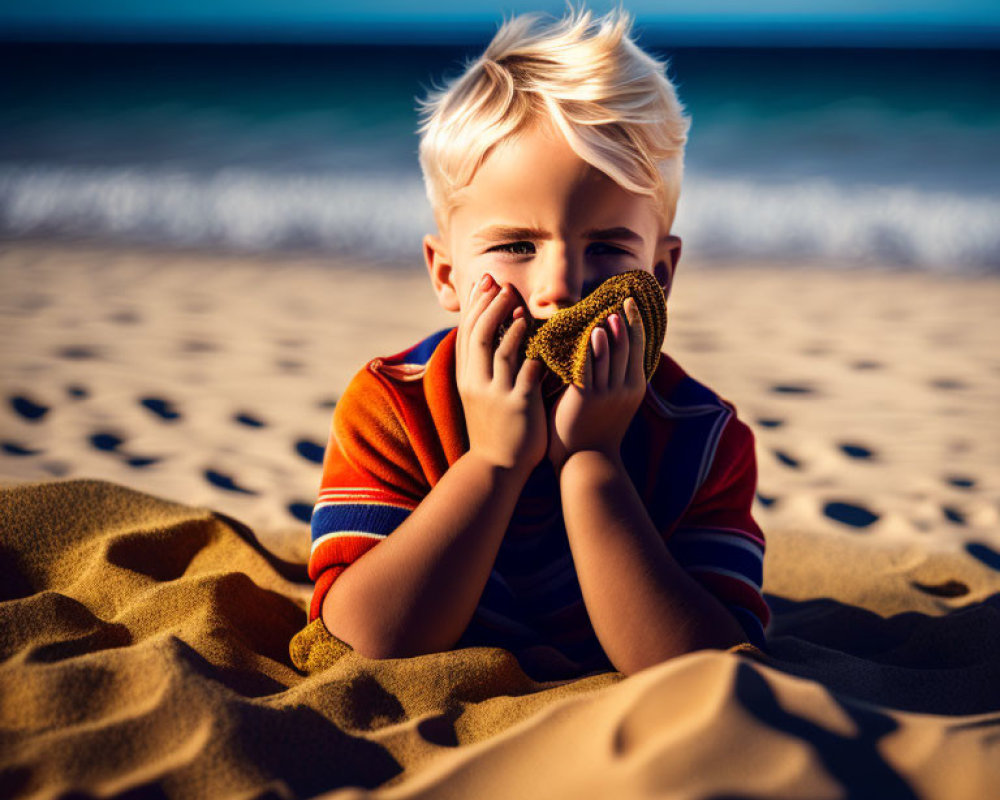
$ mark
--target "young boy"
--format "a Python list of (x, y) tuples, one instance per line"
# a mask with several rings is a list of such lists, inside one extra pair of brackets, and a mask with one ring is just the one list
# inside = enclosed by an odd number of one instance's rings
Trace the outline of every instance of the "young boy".
[(630, 19), (620, 11), (595, 21), (583, 10), (549, 25), (531, 14), (504, 23), (481, 58), (424, 103), (419, 156), (439, 232), (424, 239), (424, 255), (439, 303), (459, 315), (457, 328), (436, 333), (403, 353), (371, 361), (352, 381), (335, 409), (319, 499), (313, 512), (310, 575), (316, 586), (309, 616), (363, 655), (376, 658), (405, 657), (474, 645), (506, 646), (535, 677), (553, 678), (613, 669), (629, 674), (695, 649), (731, 647), (747, 640), (763, 648), (769, 612), (761, 594), (764, 536), (750, 514), (756, 479), (753, 435), (729, 403), (690, 377), (665, 353), (648, 385), (643, 372), (644, 329), (632, 298), (593, 332), (583, 386), (570, 385), (551, 401), (543, 400), (544, 365), (519, 356), (530, 327), (578, 301), (606, 278), (631, 269), (651, 271), (668, 295), (681, 250), (681, 240), (671, 234), (689, 122), (661, 65), (629, 39)]

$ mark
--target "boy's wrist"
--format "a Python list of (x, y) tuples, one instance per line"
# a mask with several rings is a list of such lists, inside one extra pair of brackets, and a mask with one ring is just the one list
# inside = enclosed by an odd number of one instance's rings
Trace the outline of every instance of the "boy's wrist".
[(580, 449), (567, 454), (561, 463), (553, 465), (561, 481), (565, 478), (573, 478), (581, 473), (595, 476), (606, 475), (610, 476), (620, 471), (624, 471), (624, 463), (621, 457), (620, 448), (606, 448)]
[(515, 462), (511, 464), (501, 463), (476, 449), (472, 448), (462, 456), (462, 460), (466, 461), (473, 465), (475, 469), (488, 473), (491, 479), (498, 482), (517, 484), (522, 487), (535, 466), (522, 462)]

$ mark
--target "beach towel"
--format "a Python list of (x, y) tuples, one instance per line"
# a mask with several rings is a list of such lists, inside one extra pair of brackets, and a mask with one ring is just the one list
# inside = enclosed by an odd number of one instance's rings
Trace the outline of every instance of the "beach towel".
[(545, 321), (535, 330), (526, 343), (525, 353), (528, 358), (538, 358), (566, 384), (573, 383), (582, 387), (584, 371), (593, 330), (615, 312), (623, 313), (623, 302), (630, 297), (634, 299), (644, 326), (644, 370), (647, 381), (653, 376), (660, 359), (660, 352), (666, 332), (667, 312), (663, 291), (652, 274), (643, 270), (631, 270), (611, 277), (600, 284), (594, 291), (572, 306), (562, 309)]
[(1000, 783), (1000, 573), (962, 553), (933, 553), (912, 545), (881, 545), (791, 531), (769, 531), (772, 559), (764, 585), (774, 612), (767, 655), (751, 647), (691, 653), (625, 678), (616, 671), (545, 684), (528, 679), (514, 655), (500, 648), (476, 647), (407, 659), (369, 660), (313, 625), (296, 642), (294, 663), (288, 647), (305, 622), (309, 593), (303, 565), (276, 559), (242, 523), (205, 508), (186, 507), (104, 481), (72, 480), (0, 489), (0, 797), (268, 797), (583, 798), (840, 796), (986, 798)]

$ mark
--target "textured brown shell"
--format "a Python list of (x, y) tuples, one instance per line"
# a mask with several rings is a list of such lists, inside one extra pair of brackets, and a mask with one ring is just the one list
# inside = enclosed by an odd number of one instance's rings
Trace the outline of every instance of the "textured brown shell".
[(623, 303), (630, 296), (635, 299), (644, 325), (645, 335), (645, 353), (644, 364), (646, 379), (650, 378), (657, 367), (666, 330), (667, 313), (662, 289), (651, 273), (641, 270), (635, 270), (616, 275), (601, 283), (593, 292), (571, 307), (561, 310), (542, 324), (529, 339), (526, 351), (527, 358), (540, 358), (565, 384), (574, 383), (581, 387), (583, 383), (583, 373), (592, 330), (617, 311), (623, 314)]

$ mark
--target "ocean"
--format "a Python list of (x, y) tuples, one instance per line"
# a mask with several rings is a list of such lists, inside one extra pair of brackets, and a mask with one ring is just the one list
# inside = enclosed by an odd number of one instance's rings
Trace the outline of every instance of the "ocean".
[[(0, 89), (0, 239), (40, 238), (256, 252), (309, 251), (401, 263), (421, 261), (421, 236), (434, 228), (417, 163), (416, 97), (453, 74), (482, 48), (483, 42), (467, 45), (2, 44)], [(709, 261), (764, 259), (791, 267), (822, 262), (849, 265), (886, 264), (906, 269), (1000, 274), (1000, 50), (672, 47), (644, 41), (642, 45), (669, 61), (669, 73), (692, 120), (684, 186), (673, 232), (684, 239), (685, 258)]]

